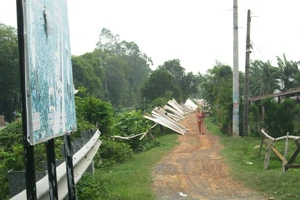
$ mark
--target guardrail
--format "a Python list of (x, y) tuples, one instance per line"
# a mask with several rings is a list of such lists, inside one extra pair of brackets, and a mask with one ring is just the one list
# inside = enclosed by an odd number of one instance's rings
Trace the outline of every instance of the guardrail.
[[(102, 143), (99, 138), (101, 134), (99, 130), (97, 130), (92, 138), (78, 151), (73, 155), (74, 177), (75, 184), (79, 181), (83, 174), (91, 163), (99, 148)], [(66, 197), (68, 193), (67, 181), (66, 166), (65, 162), (61, 164), (56, 168), (57, 173), (58, 195), (59, 199), (62, 199)], [(36, 183), (37, 189), (37, 199), (44, 200), (49, 200), (49, 190), (48, 175), (47, 175)], [(26, 190), (25, 190), (11, 198), (11, 200), (22, 200), (26, 199)]]

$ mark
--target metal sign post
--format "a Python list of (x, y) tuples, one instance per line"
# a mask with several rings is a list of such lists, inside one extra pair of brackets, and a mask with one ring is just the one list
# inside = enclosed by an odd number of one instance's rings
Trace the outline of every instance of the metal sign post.
[(26, 91), (25, 82), (25, 69), (24, 36), (24, 26), (23, 11), (23, 7), (22, 0), (16, 0), (17, 10), (17, 15), (18, 35), (19, 57), (20, 74), (21, 90), (22, 96), (21, 94), (22, 102), (22, 117), (23, 139), (24, 150), (25, 172), (26, 194), (28, 200), (37, 200), (36, 189), (35, 165), (34, 152), (34, 146), (30, 145), (27, 139), (27, 117), (26, 102), (25, 89)]
[(69, 200), (76, 200), (76, 188), (74, 178), (73, 164), (72, 157), (73, 156), (70, 135), (65, 135), (64, 138), (64, 148), (65, 152), (66, 168), (67, 176), (68, 190), (68, 194)]
[(56, 169), (55, 152), (54, 139), (51, 139), (46, 142), (47, 158), (48, 175), (49, 189), (49, 196), (51, 200), (56, 200), (58, 199), (57, 180)]
[[(26, 185), (27, 199), (37, 199), (35, 172), (34, 151), (34, 145), (41, 143), (46, 142), (48, 171), (49, 185), (49, 199), (58, 199), (58, 194), (56, 172), (54, 138), (55, 138), (77, 130), (76, 120), (73, 79), (71, 60), (69, 29), (67, 6), (67, 0), (35, 1), (37, 0), (17, 0), (18, 29), (20, 66), (23, 112), (22, 118), (23, 122), (23, 132), (24, 150), (26, 170)], [(73, 174), (72, 156), (70, 156), (70, 161), (67, 157), (67, 163), (72, 163), (67, 165), (67, 171), (71, 171), (72, 179), (74, 179)], [(71, 150), (71, 144), (68, 140), (66, 147)], [(76, 196), (75, 189), (71, 193)], [(75, 188), (74, 180), (72, 188)]]

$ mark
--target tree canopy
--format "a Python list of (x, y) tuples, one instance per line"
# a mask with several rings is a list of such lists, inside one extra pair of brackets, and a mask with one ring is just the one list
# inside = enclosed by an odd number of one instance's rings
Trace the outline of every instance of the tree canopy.
[(144, 97), (145, 97), (147, 101), (151, 102), (158, 98), (162, 97), (179, 99), (180, 100), (182, 99), (182, 95), (181, 91), (179, 87), (176, 83), (174, 77), (165, 70), (163, 69), (158, 69), (153, 72), (150, 76), (144, 87), (142, 89), (142, 93)]
[(150, 102), (156, 99), (160, 98), (164, 98), (169, 101), (171, 98), (175, 98), (179, 102), (184, 102), (188, 98), (198, 93), (199, 76), (197, 76), (190, 72), (186, 73), (184, 68), (182, 67), (179, 59), (175, 59), (167, 61), (151, 74), (148, 80), (142, 89), (142, 93), (145, 98)]
[(102, 61), (101, 58), (99, 58), (95, 57), (93, 53), (87, 53), (81, 56), (72, 56), (73, 76), (74, 81), (74, 85), (77, 87), (86, 87), (90, 93), (99, 98), (103, 97), (103, 90), (104, 92), (102, 81), (104, 77), (104, 69), (102, 65)]
[(259, 60), (255, 60), (252, 64), (250, 68), (249, 83), (249, 92), (250, 96), (258, 96), (262, 95), (271, 94), (276, 90), (280, 90), (279, 79), (279, 69), (271, 65), (270, 61), (264, 62)]
[(20, 83), (18, 51), (18, 40), (17, 36), (16, 29), (10, 26), (0, 23), (0, 95), (0, 114), (5, 114), (6, 120), (11, 121), (13, 118), (13, 112), (20, 107)]

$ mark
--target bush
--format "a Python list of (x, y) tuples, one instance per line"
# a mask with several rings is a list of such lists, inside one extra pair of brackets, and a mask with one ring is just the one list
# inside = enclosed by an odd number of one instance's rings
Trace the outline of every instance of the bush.
[(96, 179), (92, 176), (89, 174), (84, 174), (80, 181), (78, 182), (77, 189), (77, 195), (78, 199), (95, 199), (95, 197), (99, 197), (102, 193), (102, 197), (103, 195), (108, 193), (104, 184), (101, 180)]
[(275, 100), (271, 98), (266, 98), (262, 103), (262, 104), (265, 108), (266, 112), (264, 119), (265, 126), (267, 133), (273, 137), (278, 137), (286, 135), (288, 131), (289, 132), (291, 136), (292, 135), (294, 131), (294, 121), (295, 117), (299, 112), (299, 105), (297, 106), (293, 100), (289, 99), (284, 99), (284, 101), (279, 104)]
[(83, 121), (87, 121), (91, 124), (95, 126), (97, 123), (99, 127), (100, 132), (101, 131), (102, 135), (110, 135), (110, 129), (113, 123), (113, 108), (111, 104), (103, 101), (94, 97), (86, 97), (84, 98), (76, 97), (76, 111), (77, 119), (79, 119)]
[(262, 127), (262, 123), (260, 113), (259, 115), (259, 110), (258, 106), (257, 106), (253, 104), (249, 108), (249, 123), (250, 135), (255, 137), (260, 136), (260, 131)]
[[(127, 136), (131, 136), (135, 135), (148, 131), (153, 123), (143, 117), (144, 115), (141, 110), (137, 111), (133, 110), (133, 111), (126, 113), (119, 113), (115, 118), (116, 123), (113, 128), (114, 134), (126, 137)], [(149, 140), (147, 136), (141, 140), (138, 139), (142, 136), (138, 136), (140, 137), (133, 138), (129, 140), (124, 141), (130, 145), (134, 152), (138, 152), (146, 149), (145, 147), (147, 143), (149, 143), (154, 140), (152, 139)]]
[(151, 102), (151, 108), (160, 107), (162, 107), (167, 104), (167, 100), (163, 98), (159, 98), (155, 99), (155, 100)]
[(71, 134), (71, 137), (74, 138), (79, 138), (81, 137), (81, 133), (82, 133), (91, 129), (94, 129), (95, 127), (95, 125), (91, 124), (87, 121), (82, 120), (84, 119), (81, 119), (77, 120), (77, 131)]
[(23, 135), (22, 130), (22, 123), (19, 121), (9, 125), (4, 129), (0, 131), (0, 179), (1, 185), (0, 192), (0, 196), (4, 198), (9, 194), (8, 182), (8, 178), (7, 173), (10, 169), (18, 170), (22, 169), (24, 165), (23, 149), (23, 145), (22, 139)]
[(123, 142), (119, 142), (111, 139), (108, 139), (104, 140), (96, 156), (95, 157), (95, 167), (107, 167), (113, 165), (117, 163), (122, 163), (127, 161), (133, 156), (133, 152), (130, 146), (130, 145), (127, 144)]

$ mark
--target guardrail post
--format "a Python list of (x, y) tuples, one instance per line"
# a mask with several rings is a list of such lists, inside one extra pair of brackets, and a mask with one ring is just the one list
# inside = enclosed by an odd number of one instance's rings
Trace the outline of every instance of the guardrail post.
[(282, 172), (285, 172), (286, 170), (286, 160), (288, 148), (288, 141), (289, 137), (288, 139), (289, 133), (288, 131), (287, 134), (285, 146), (283, 158), (282, 165)]
[(68, 188), (68, 194), (69, 200), (76, 200), (76, 188), (74, 178), (74, 172), (73, 167), (71, 142), (70, 135), (68, 134), (64, 136), (65, 153), (66, 165), (67, 178)]

